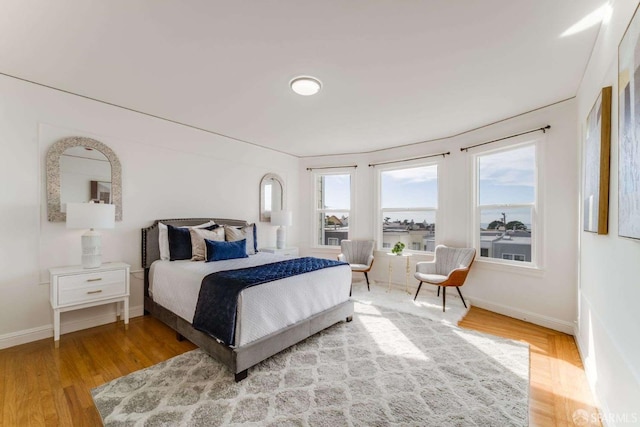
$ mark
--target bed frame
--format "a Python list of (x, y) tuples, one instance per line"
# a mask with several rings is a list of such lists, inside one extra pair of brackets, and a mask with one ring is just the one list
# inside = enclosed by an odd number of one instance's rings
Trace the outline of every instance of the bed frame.
[(249, 368), (275, 354), (341, 321), (351, 321), (354, 310), (352, 301), (347, 301), (248, 344), (234, 348), (220, 343), (213, 338), (193, 328), (191, 324), (164, 307), (154, 302), (149, 294), (149, 271), (152, 263), (160, 258), (158, 242), (159, 229), (158, 222), (175, 226), (191, 226), (201, 224), (211, 220), (220, 225), (243, 226), (248, 225), (246, 221), (230, 219), (210, 218), (190, 218), (188, 219), (162, 219), (154, 221), (153, 225), (142, 229), (142, 266), (144, 270), (144, 306), (145, 314), (150, 314), (169, 326), (177, 332), (179, 339), (184, 337), (229, 368), (234, 374), (236, 383), (246, 378)]

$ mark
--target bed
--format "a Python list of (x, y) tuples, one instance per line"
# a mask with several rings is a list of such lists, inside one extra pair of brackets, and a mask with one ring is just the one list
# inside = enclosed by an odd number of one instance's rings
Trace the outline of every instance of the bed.
[(231, 370), (237, 382), (245, 378), (250, 367), (328, 327), (342, 321), (351, 321), (353, 314), (353, 304), (349, 297), (351, 282), (351, 270), (346, 264), (285, 278), (244, 289), (237, 298), (237, 317), (232, 345), (194, 328), (192, 324), (199, 288), (203, 277), (211, 273), (271, 263), (284, 259), (275, 255), (259, 252), (241, 260), (216, 261), (207, 263), (200, 261), (172, 261), (160, 260), (159, 237), (159, 223), (180, 227), (197, 225), (212, 221), (220, 225), (243, 227), (248, 225), (246, 221), (230, 219), (210, 218), (158, 219), (149, 227), (142, 229), (142, 266), (144, 270), (144, 313), (152, 315), (176, 331), (179, 337), (188, 339)]

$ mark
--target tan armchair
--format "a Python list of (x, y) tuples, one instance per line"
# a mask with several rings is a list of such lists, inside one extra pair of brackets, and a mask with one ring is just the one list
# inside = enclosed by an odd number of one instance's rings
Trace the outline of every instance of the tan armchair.
[(338, 255), (338, 260), (349, 263), (350, 267), (353, 272), (364, 272), (368, 290), (370, 290), (368, 275), (367, 273), (371, 270), (374, 259), (373, 253), (375, 245), (375, 240), (341, 240), (341, 254)]
[(435, 256), (433, 261), (427, 262), (417, 262), (416, 269), (415, 278), (420, 281), (414, 300), (416, 299), (423, 283), (426, 283), (438, 286), (438, 297), (440, 293), (440, 287), (443, 287), (443, 312), (445, 311), (446, 297), (446, 288), (451, 286), (456, 288), (466, 309), (467, 306), (459, 288), (464, 285), (466, 278), (475, 258), (476, 252), (474, 248), (453, 248), (442, 245), (438, 245), (435, 250)]

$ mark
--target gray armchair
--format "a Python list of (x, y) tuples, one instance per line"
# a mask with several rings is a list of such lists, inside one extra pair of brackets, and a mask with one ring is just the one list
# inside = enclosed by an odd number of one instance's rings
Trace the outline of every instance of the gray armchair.
[(472, 248), (453, 248), (442, 245), (438, 245), (435, 250), (435, 256), (433, 261), (427, 262), (417, 262), (416, 269), (415, 278), (420, 281), (414, 300), (416, 299), (423, 283), (426, 283), (438, 286), (438, 297), (440, 292), (440, 287), (443, 287), (443, 312), (445, 311), (446, 297), (446, 287), (452, 286), (456, 288), (466, 309), (466, 303), (461, 293), (460, 288), (464, 283), (475, 258), (476, 250)]
[(341, 254), (338, 255), (338, 260), (349, 263), (352, 271), (357, 272), (364, 272), (368, 290), (370, 290), (368, 275), (367, 273), (371, 270), (374, 259), (373, 252), (375, 245), (375, 240), (341, 240)]

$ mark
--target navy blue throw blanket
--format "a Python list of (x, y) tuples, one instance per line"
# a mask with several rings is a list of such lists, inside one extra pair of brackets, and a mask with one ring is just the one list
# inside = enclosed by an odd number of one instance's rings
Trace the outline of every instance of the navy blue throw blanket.
[(298, 258), (247, 268), (217, 272), (205, 276), (202, 281), (193, 322), (193, 327), (229, 345), (233, 345), (235, 338), (235, 330), (238, 296), (242, 290), (257, 285), (317, 270), (347, 264), (339, 261), (310, 257)]

